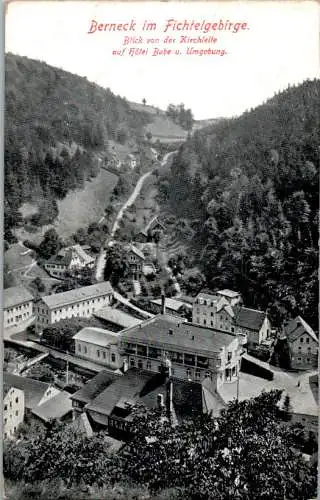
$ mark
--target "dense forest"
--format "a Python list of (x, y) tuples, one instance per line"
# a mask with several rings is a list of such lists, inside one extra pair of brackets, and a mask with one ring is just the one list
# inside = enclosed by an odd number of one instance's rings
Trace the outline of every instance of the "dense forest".
[(299, 313), (317, 329), (318, 311), (318, 184), (320, 141), (320, 80), (312, 80), (295, 87), (290, 87), (260, 106), (243, 114), (240, 118), (222, 120), (217, 124), (197, 132), (186, 141), (177, 154), (169, 172), (159, 178), (160, 197), (164, 211), (169, 211), (193, 229), (190, 254), (194, 256), (194, 263), (199, 264), (209, 287), (213, 290), (223, 287), (239, 290), (243, 295), (245, 303), (249, 306), (268, 309), (275, 325), (279, 326), (289, 316)]
[(123, 143), (130, 140), (134, 141), (142, 134), (141, 130), (148, 120), (146, 114), (132, 110), (128, 102), (124, 99), (114, 95), (109, 89), (104, 89), (86, 79), (37, 61), (7, 53), (5, 57), (5, 101), (6, 105), (5, 116), (5, 236), (9, 241), (12, 237), (10, 229), (21, 222), (21, 216), (18, 209), (22, 203), (33, 199), (46, 201), (37, 217), (30, 222), (40, 225), (50, 223), (57, 214), (56, 200), (64, 197), (69, 190), (82, 186), (85, 180), (97, 174), (98, 170), (97, 157), (93, 154), (98, 151), (108, 152), (108, 139)]

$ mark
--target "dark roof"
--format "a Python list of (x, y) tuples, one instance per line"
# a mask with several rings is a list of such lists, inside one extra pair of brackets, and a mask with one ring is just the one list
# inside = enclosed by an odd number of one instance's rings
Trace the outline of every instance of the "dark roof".
[(47, 390), (50, 386), (49, 384), (36, 380), (30, 378), (12, 374), (4, 371), (3, 376), (3, 383), (11, 387), (14, 387), (23, 391), (25, 396), (25, 407), (31, 409), (38, 405)]
[(157, 389), (164, 383), (165, 379), (164, 375), (160, 374), (155, 374), (135, 368), (131, 368), (122, 376), (117, 379), (104, 390), (92, 401), (88, 404), (86, 408), (89, 412), (90, 410), (107, 415), (111, 415), (118, 403), (123, 410), (126, 401), (132, 404), (140, 401), (151, 392)]
[(176, 317), (169, 315), (161, 315), (161, 314), (143, 322), (139, 325), (125, 330), (121, 333), (121, 340), (130, 341), (134, 339), (144, 344), (159, 347), (170, 346), (169, 349), (179, 347), (187, 351), (196, 352), (202, 351), (208, 353), (219, 352), (221, 348), (229, 346), (236, 337), (229, 332), (220, 331), (194, 324), (186, 322)]
[(102, 370), (85, 384), (80, 390), (71, 395), (71, 399), (82, 402), (86, 404), (90, 402), (121, 375), (116, 375), (106, 371), (107, 370)]
[(265, 312), (247, 308), (245, 307), (240, 307), (236, 309), (236, 324), (237, 326), (245, 328), (256, 331), (259, 331), (262, 326), (264, 320), (266, 316)]
[(15, 286), (6, 289), (5, 288), (3, 292), (4, 300), (4, 309), (5, 309), (24, 303), (24, 302), (33, 301), (34, 299), (33, 295), (24, 287), (22, 286)]
[(319, 342), (318, 338), (313, 330), (307, 322), (299, 315), (297, 318), (291, 319), (284, 329), (285, 334), (289, 342), (293, 342), (303, 334), (308, 333), (314, 341)]
[(59, 419), (66, 415), (72, 411), (72, 402), (70, 398), (70, 394), (64, 391), (59, 392), (59, 393), (43, 403), (32, 410), (32, 413), (38, 417), (45, 422), (48, 422), (52, 420)]
[[(168, 404), (168, 380), (164, 374), (156, 374), (135, 368), (130, 368), (123, 376), (114, 382), (99, 395), (91, 403), (87, 405), (86, 410), (99, 413), (108, 416), (112, 415), (124, 418), (130, 420), (130, 410), (126, 411), (127, 405), (140, 404), (150, 408), (156, 408), (158, 404), (157, 397), (160, 393), (163, 395), (165, 404)], [(175, 414), (179, 420), (184, 418), (191, 417), (204, 411), (213, 411), (216, 415), (224, 406), (218, 396), (213, 394), (209, 379), (207, 385), (191, 381), (182, 380), (172, 377), (173, 389), (173, 403)]]

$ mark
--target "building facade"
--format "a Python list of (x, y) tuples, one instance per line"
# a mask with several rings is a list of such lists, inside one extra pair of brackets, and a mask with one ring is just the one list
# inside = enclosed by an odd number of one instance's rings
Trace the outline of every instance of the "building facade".
[(19, 426), (24, 420), (25, 407), (24, 394), (23, 390), (4, 384), (3, 413), (3, 435), (4, 439), (13, 439)]
[(105, 329), (90, 327), (85, 327), (76, 334), (73, 338), (75, 342), (75, 352), (76, 356), (81, 358), (86, 359), (112, 369), (120, 369), (123, 365), (123, 360), (119, 353), (118, 344), (119, 334)]
[(291, 368), (301, 370), (316, 368), (318, 365), (318, 354), (319, 340), (312, 328), (299, 316), (296, 318), (291, 320), (284, 328), (284, 334), (287, 339), (290, 354)]
[(172, 375), (179, 379), (200, 382), (206, 379), (210, 380), (215, 391), (223, 383), (236, 380), (240, 369), (240, 362), (243, 349), (239, 338), (229, 333), (210, 329), (182, 321), (170, 315), (162, 314), (144, 322), (137, 326), (123, 331), (120, 340), (123, 355), (127, 356), (129, 368), (135, 367), (156, 373), (165, 369), (166, 363), (169, 359), (172, 366)]
[(34, 299), (31, 293), (27, 289), (22, 286), (14, 286), (16, 287), (11, 287), (4, 290), (4, 328), (6, 328), (19, 325), (31, 319), (33, 315), (33, 303)]
[(143, 253), (133, 245), (130, 245), (127, 249), (126, 258), (126, 262), (129, 276), (134, 280), (139, 280), (142, 276), (143, 266), (145, 259), (145, 257)]
[(85, 268), (93, 268), (95, 262), (95, 258), (86, 253), (80, 245), (73, 245), (73, 246), (65, 248), (60, 251), (58, 255), (54, 256), (44, 263), (44, 267), (49, 274), (54, 277), (62, 278), (69, 272), (74, 273)]
[(242, 334), (246, 336), (249, 349), (255, 347), (268, 339), (271, 334), (271, 326), (269, 318), (265, 312), (244, 307), (242, 303), (241, 295), (237, 292), (229, 290), (221, 290), (214, 294), (204, 293), (200, 292), (193, 302), (193, 311), (192, 313), (193, 323), (220, 330), (227, 331), (231, 333)]
[(43, 297), (35, 304), (36, 326), (36, 330), (38, 333), (48, 326), (58, 322), (64, 319), (69, 319), (75, 317), (90, 317), (98, 310), (106, 306), (111, 304), (113, 297), (113, 290), (109, 282), (96, 283), (97, 284)]

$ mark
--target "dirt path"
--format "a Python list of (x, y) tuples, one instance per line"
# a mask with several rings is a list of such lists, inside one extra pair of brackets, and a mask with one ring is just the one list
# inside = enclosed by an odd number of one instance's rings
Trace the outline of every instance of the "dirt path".
[[(122, 218), (126, 210), (133, 204), (140, 193), (145, 180), (154, 172), (150, 171), (141, 176), (138, 181), (133, 191), (125, 202), (120, 209), (116, 217), (112, 228), (109, 236), (105, 243), (105, 246), (110, 245), (115, 234), (119, 227)], [(97, 281), (103, 281), (103, 273), (106, 261), (106, 250), (102, 250), (97, 260), (95, 276)], [(165, 166), (171, 156), (177, 152), (175, 150), (174, 152), (166, 153), (163, 158), (161, 162), (161, 167)]]

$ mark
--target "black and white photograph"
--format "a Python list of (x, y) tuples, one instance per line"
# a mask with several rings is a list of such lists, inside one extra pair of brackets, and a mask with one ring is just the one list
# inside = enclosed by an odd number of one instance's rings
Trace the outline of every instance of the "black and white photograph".
[(319, 235), (320, 88), (319, 42), (320, 10), (317, 1), (135, 1), (7, 1), (5, 16), (4, 100), (3, 357), (2, 475), (4, 500), (312, 500), (317, 498), (318, 463)]

